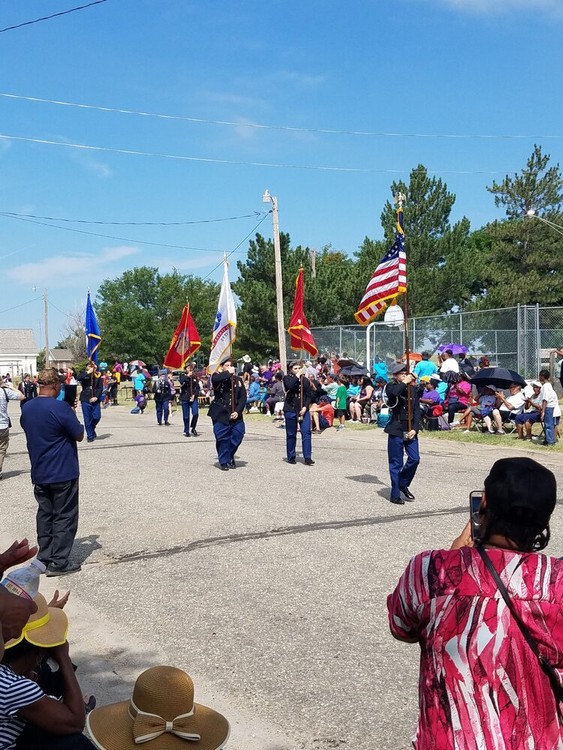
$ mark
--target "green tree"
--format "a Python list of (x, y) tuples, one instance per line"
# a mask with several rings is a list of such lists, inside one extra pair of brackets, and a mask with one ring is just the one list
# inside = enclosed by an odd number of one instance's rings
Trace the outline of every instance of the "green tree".
[[(405, 193), (404, 217), (406, 240), (409, 315), (428, 315), (446, 311), (471, 299), (481, 288), (478, 259), (470, 255), (470, 223), (465, 217), (451, 227), (450, 214), (456, 197), (439, 178), (429, 177), (425, 167), (420, 163), (411, 173), (408, 185), (400, 181), (391, 183), (391, 194)], [(396, 217), (395, 207), (388, 200), (380, 217), (386, 239), (384, 243), (371, 241), (367, 236), (357, 254), (358, 261), (357, 268), (359, 277), (367, 280), (395, 237)]]
[(149, 363), (161, 363), (168, 349), (172, 336), (180, 317), (183, 306), (188, 302), (202, 342), (198, 355), (202, 360), (208, 357), (210, 346), (212, 325), (215, 315), (219, 291), (219, 284), (176, 272), (161, 275), (156, 268), (144, 266), (125, 271), (120, 278), (104, 281), (99, 288), (95, 305), (102, 337), (100, 355), (106, 359), (127, 359), (139, 358)]
[[(326, 247), (316, 255), (314, 278), (311, 272), (311, 251), (301, 246), (291, 249), (289, 234), (280, 233), (280, 250), (283, 273), (284, 328), (288, 326), (294, 299), (296, 275), (302, 265), (305, 269), (305, 312), (311, 327), (351, 322), (357, 301), (354, 280), (354, 262), (343, 253)], [(257, 234), (255, 239), (250, 241), (246, 260), (237, 262), (239, 277), (232, 286), (240, 301), (238, 316), (237, 349), (259, 359), (277, 355), (279, 351), (278, 342), (274, 258), (273, 242)]]
[(542, 154), (541, 146), (535, 145), (533, 152), (528, 159), (527, 164), (520, 174), (516, 174), (512, 177), (506, 176), (500, 185), (495, 182), (486, 189), (495, 196), (495, 206), (505, 206), (508, 218), (515, 219), (523, 217), (530, 210), (540, 211), (544, 213), (560, 212), (563, 204), (563, 179), (560, 171), (559, 164), (548, 168), (550, 156)]
[[(511, 177), (506, 176), (501, 184), (494, 183), (488, 190), (495, 195), (495, 204), (506, 208), (507, 220), (490, 223), (481, 232), (486, 244), (484, 256), (485, 292), (478, 306), (485, 307), (503, 307), (518, 304), (563, 305), (563, 238), (557, 229), (546, 224), (542, 219), (549, 221), (560, 227), (563, 223), (563, 180), (558, 164), (548, 168), (550, 156), (542, 154), (540, 147), (536, 146), (523, 171)], [(534, 209), (535, 215), (525, 216), (530, 209)]]

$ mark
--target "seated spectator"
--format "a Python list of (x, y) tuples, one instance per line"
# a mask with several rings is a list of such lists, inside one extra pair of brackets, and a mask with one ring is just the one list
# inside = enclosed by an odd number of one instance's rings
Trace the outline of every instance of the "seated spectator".
[(476, 372), (475, 368), (476, 362), (472, 359), (465, 353), (460, 353), (459, 358), (458, 365), (459, 363), (460, 372), (464, 372), (468, 377), (468, 378), (472, 378)]
[(335, 414), (334, 409), (327, 395), (324, 395), (320, 397), (318, 404), (312, 404), (309, 410), (313, 423), (313, 428), (312, 432), (316, 433), (320, 433), (325, 429), (332, 427)]
[(478, 370), (491, 367), (490, 362), (490, 361), (488, 357), (487, 356), (483, 356), (479, 358), (478, 363)]
[(387, 383), (389, 379), (389, 376), (387, 366), (385, 362), (377, 355), (374, 360), (373, 367), (373, 377), (374, 383), (377, 378), (382, 378)]
[(430, 360), (430, 356), (431, 356), (429, 352), (422, 352), (422, 360), (417, 363), (414, 368), (413, 372), (419, 381), (424, 377), (429, 377), (437, 373), (438, 369), (436, 365)]
[(308, 375), (307, 378), (309, 382), (311, 389), (311, 399), (312, 403), (318, 403), (321, 396), (327, 395), (320, 382), (316, 379), (316, 375)]
[(489, 433), (495, 432), (492, 427), (491, 416), (496, 403), (495, 388), (494, 386), (483, 387), (480, 393), (477, 404), (468, 406), (461, 419), (465, 426), (465, 432), (469, 432), (472, 426), (474, 417), (482, 418)]
[(258, 375), (253, 375), (248, 390), (247, 394), (246, 409), (246, 413), (249, 413), (251, 410), (256, 411), (258, 410), (258, 405), (260, 401), (260, 379)]
[(503, 424), (512, 420), (523, 411), (526, 400), (526, 397), (521, 388), (518, 384), (512, 383), (509, 388), (509, 395), (507, 398), (502, 391), (496, 391), (496, 397), (497, 405), (492, 414), (497, 434), (505, 434), (503, 428)]
[(447, 350), (441, 354), (441, 358), (442, 362), (439, 371), (442, 379), (448, 382), (455, 382), (454, 376), (459, 374), (460, 370), (458, 361), (455, 359), (451, 350)]
[(457, 412), (465, 412), (469, 405), (471, 398), (471, 385), (465, 377), (461, 374), (456, 375), (448, 390), (447, 402), (448, 424), (455, 426), (461, 424), (457, 419), (454, 423), (454, 417)]
[(356, 377), (348, 377), (345, 382), (347, 395), (346, 408), (346, 419), (349, 421), (353, 421), (350, 410), (350, 404), (351, 400), (359, 395), (361, 388)]
[(554, 473), (528, 457), (512, 457), (496, 461), (484, 483), (484, 491), (477, 526), (480, 541), (474, 546), (469, 522), (449, 550), (441, 549), (422, 552), (411, 560), (387, 602), (390, 630), (395, 639), (420, 645), (418, 729), (413, 744), (415, 748), (518, 749), (548, 750), (563, 747), (563, 722), (559, 700), (552, 683), (508, 607), (488, 566), (492, 566), (508, 591), (508, 597), (544, 659), (549, 659), (558, 676), (563, 669), (563, 621), (560, 614), (563, 595), (563, 560), (541, 554), (550, 541), (550, 518), (556, 506), (557, 488)]
[(514, 419), (519, 439), (528, 440), (532, 440), (532, 431), (533, 425), (541, 421), (542, 401), (540, 392), (541, 390), (541, 382), (535, 381), (531, 383), (533, 390), (533, 395), (527, 398), (524, 407), (525, 410), (519, 414)]
[(336, 398), (336, 393), (338, 389), (338, 383), (333, 373), (327, 373), (324, 378), (324, 382), (321, 380), (322, 387), (329, 397), (330, 401), (333, 402)]
[(424, 386), (424, 390), (422, 394), (419, 398), (420, 408), (421, 406), (422, 416), (427, 418), (440, 416), (442, 413), (442, 408), (440, 402), (440, 396), (436, 389), (436, 382), (430, 376), (424, 376), (420, 379)]
[(443, 404), (446, 399), (449, 386), (446, 382), (442, 380), (438, 374), (430, 376), (430, 379), (433, 383), (438, 394), (440, 398), (440, 403)]
[(387, 381), (381, 376), (375, 380), (375, 386), (372, 395), (370, 405), (370, 422), (376, 424), (377, 422), (377, 417), (381, 410), (385, 406), (384, 397), (384, 391)]
[[(5, 644), (5, 652), (0, 668), (0, 747), (11, 750), (17, 746), (17, 750), (84, 750), (95, 747), (82, 733), (85, 723), (85, 704), (70, 657), (66, 636), (68, 621), (61, 608), (48, 606), (43, 596), (39, 594), (34, 599), (38, 611), (30, 617), (20, 636)], [(62, 695), (60, 701), (47, 695), (33, 677), (46, 655), (57, 663)]]
[(99, 750), (137, 750), (141, 747), (158, 750), (187, 750), (191, 747), (202, 750), (220, 750), (226, 746), (230, 731), (229, 722), (219, 713), (194, 701), (194, 684), (189, 674), (177, 668), (168, 666), (157, 666), (144, 671), (136, 680), (131, 699), (97, 708), (88, 715), (87, 728)]
[(285, 391), (283, 385), (283, 376), (282, 372), (278, 370), (275, 374), (273, 379), (267, 389), (265, 403), (268, 411), (272, 416), (274, 413), (276, 404), (285, 400)]
[(353, 421), (361, 423), (364, 410), (370, 402), (374, 388), (372, 382), (369, 377), (366, 376), (361, 379), (359, 394), (357, 396), (350, 398), (349, 405), (350, 413)]

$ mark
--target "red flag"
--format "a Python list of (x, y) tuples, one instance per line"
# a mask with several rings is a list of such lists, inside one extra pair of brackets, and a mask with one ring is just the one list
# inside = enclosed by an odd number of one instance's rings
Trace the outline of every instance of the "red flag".
[(290, 321), (288, 331), (290, 335), (290, 348), (295, 351), (306, 350), (311, 356), (315, 356), (319, 353), (316, 345), (304, 312), (304, 288), (303, 279), (304, 269), (300, 268), (296, 281), (296, 287), (293, 310)]
[(182, 369), (187, 361), (201, 346), (200, 338), (194, 321), (190, 312), (189, 305), (185, 305), (180, 320), (172, 338), (168, 352), (164, 360), (164, 366), (171, 369)]
[(393, 299), (400, 293), (405, 292), (407, 287), (406, 272), (406, 255), (404, 241), (404, 232), (402, 218), (402, 209), (397, 210), (397, 229), (395, 242), (385, 255), (374, 272), (354, 317), (360, 325), (366, 325), (376, 318), (379, 313), (387, 306), (385, 300)]

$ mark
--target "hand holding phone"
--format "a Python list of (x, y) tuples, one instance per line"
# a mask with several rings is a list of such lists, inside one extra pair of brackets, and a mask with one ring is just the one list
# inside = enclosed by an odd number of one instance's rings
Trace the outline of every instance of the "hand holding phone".
[(483, 491), (471, 491), (469, 498), (470, 521), (471, 533), (471, 538), (475, 541), (479, 541), (481, 533), (480, 516), (480, 510), (483, 497)]

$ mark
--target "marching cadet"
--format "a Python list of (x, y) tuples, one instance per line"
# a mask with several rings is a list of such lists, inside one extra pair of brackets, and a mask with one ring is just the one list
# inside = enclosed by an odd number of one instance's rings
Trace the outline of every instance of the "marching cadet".
[(243, 439), (245, 432), (245, 425), (243, 419), (243, 414), (246, 403), (246, 391), (243, 381), (235, 372), (230, 355), (221, 361), (218, 372), (213, 373), (211, 380), (214, 396), (209, 409), (208, 416), (212, 419), (219, 464), (222, 471), (236, 468), (235, 455)]

